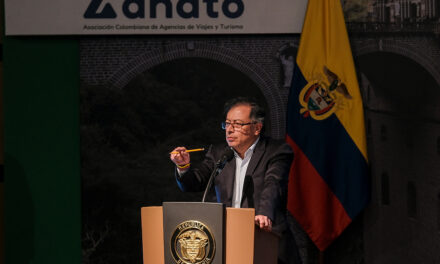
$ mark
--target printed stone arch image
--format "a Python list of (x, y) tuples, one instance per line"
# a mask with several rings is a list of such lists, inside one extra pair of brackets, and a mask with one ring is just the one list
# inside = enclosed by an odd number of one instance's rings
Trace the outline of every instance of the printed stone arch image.
[[(420, 212), (436, 212), (438, 205), (434, 201), (438, 191), (437, 157), (434, 152), (439, 131), (439, 123), (438, 104), (440, 96), (440, 86), (435, 72), (426, 67), (422, 56), (410, 56), (393, 52), (376, 51), (364, 54), (357, 59), (359, 70), (362, 74), (363, 91), (365, 114), (369, 121), (368, 150), (373, 187), (371, 206), (365, 214), (363, 236), (365, 263), (377, 263), (377, 259), (386, 258), (403, 263), (413, 263), (422, 258), (436, 262), (438, 255), (417, 250), (411, 245), (422, 244), (431, 251), (439, 243), (425, 243), (427, 238), (438, 241), (438, 227), (435, 222), (435, 213), (426, 214)], [(431, 234), (424, 236), (413, 236), (401, 231), (416, 222), (414, 233)], [(369, 217), (373, 214), (381, 214), (386, 212), (380, 221)], [(409, 241), (403, 245), (398, 245), (398, 241)], [(402, 252), (414, 252), (409, 257)], [(379, 231), (386, 230), (386, 234)]]
[[(208, 148), (210, 144), (224, 141), (224, 132), (221, 128), (223, 104), (226, 100), (238, 96), (253, 96), (266, 108), (266, 116), (271, 116), (261, 89), (248, 76), (231, 66), (211, 59), (195, 58), (181, 58), (159, 64), (137, 75), (122, 88), (108, 87), (104, 85), (81, 85), (81, 145), (83, 246), (83, 263), (137, 263), (142, 257), (142, 247), (140, 233), (140, 208), (144, 206), (159, 206), (165, 201), (200, 201), (202, 193), (183, 193), (178, 189), (174, 177), (174, 167), (167, 154), (176, 146), (185, 146), (189, 148)], [(204, 157), (203, 151), (191, 154), (191, 162), (196, 162)], [(270, 135), (270, 120), (267, 121), (265, 134)]]
[(420, 117), (434, 117), (432, 109), (436, 107), (438, 103), (438, 98), (440, 98), (440, 84), (435, 80), (439, 77), (433, 75), (418, 61), (406, 56), (390, 52), (373, 52), (360, 56), (357, 60), (360, 72), (364, 74), (370, 83), (368, 96), (364, 100), (364, 104), (376, 104), (380, 104), (378, 100), (386, 103), (388, 110), (412, 115), (416, 114)]

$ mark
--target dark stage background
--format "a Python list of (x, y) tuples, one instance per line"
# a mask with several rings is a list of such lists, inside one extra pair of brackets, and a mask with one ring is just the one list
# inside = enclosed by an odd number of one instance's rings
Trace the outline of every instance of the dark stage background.
[[(168, 153), (177, 146), (185, 146), (189, 148), (203, 147), (207, 149), (211, 143), (221, 142), (225, 139), (221, 128), (223, 104), (226, 99), (241, 95), (252, 95), (265, 104), (263, 96), (253, 82), (240, 72), (224, 64), (205, 59), (187, 58), (164, 63), (138, 75), (122, 89), (81, 84), (81, 160), (83, 212), (83, 263), (141, 263), (140, 207), (145, 206), (159, 206), (165, 201), (201, 201), (201, 193), (182, 193), (177, 187), (174, 177), (174, 165), (169, 159)], [(192, 162), (203, 159), (204, 152), (191, 154)]]

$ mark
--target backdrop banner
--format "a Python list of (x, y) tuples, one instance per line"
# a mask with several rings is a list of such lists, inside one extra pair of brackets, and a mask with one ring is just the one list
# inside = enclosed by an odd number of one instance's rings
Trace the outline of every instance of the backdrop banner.
[(247, 34), (300, 33), (302, 28), (307, 0), (276, 0), (276, 4), (271, 0), (79, 0), (75, 1), (67, 0), (5, 0), (6, 35), (88, 35), (113, 34), (117, 35), (126, 34)]

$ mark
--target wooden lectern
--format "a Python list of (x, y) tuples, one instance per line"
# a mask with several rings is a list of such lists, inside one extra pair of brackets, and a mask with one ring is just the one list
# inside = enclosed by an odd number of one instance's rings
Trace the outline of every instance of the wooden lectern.
[[(255, 213), (254, 209), (234, 208), (226, 208), (225, 216), (224, 235), (224, 264), (277, 264), (277, 259), (278, 243), (279, 237), (272, 233), (263, 231), (255, 226), (254, 219)], [(170, 250), (165, 248), (164, 243), (163, 220), (163, 207), (143, 207), (141, 210), (142, 230), (143, 252), (143, 264), (175, 264), (173, 263), (165, 263), (164, 256), (164, 250)]]

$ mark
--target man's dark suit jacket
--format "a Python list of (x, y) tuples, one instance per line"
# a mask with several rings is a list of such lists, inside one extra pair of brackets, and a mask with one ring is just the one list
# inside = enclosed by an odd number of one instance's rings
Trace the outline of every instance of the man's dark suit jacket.
[[(286, 214), (287, 188), (288, 174), (293, 157), (293, 153), (290, 147), (283, 141), (275, 140), (261, 136), (255, 148), (247, 169), (243, 190), (243, 194), (241, 204), (241, 208), (255, 208), (255, 215), (264, 215), (270, 218), (273, 223), (273, 231), (281, 235), (287, 227), (285, 218)], [(176, 176), (179, 187), (184, 191), (203, 191), (206, 187), (207, 183), (216, 163), (221, 157), (227, 145), (210, 146), (203, 163), (191, 166), (190, 169), (180, 177), (176, 172)], [(236, 162), (234, 158), (226, 163), (225, 167), (215, 179), (215, 184), (208, 194), (207, 201), (220, 202), (230, 207), (232, 205), (232, 201), (235, 178)]]

